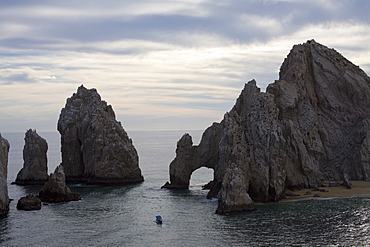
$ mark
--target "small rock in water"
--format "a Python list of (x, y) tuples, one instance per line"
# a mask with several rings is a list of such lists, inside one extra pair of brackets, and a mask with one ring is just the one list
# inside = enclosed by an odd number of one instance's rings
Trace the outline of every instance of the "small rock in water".
[(36, 196), (32, 195), (28, 195), (25, 197), (20, 198), (17, 204), (17, 209), (20, 210), (24, 210), (28, 211), (35, 210), (40, 210), (41, 208), (41, 199)]

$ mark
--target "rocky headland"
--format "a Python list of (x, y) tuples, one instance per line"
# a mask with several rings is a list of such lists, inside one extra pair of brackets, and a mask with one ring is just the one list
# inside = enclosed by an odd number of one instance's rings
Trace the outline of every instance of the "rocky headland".
[(8, 155), (10, 146), (8, 141), (0, 135), (0, 215), (5, 214), (9, 211), (9, 201), (8, 192), (7, 181), (8, 161)]
[[(226, 113), (221, 123), (215, 123), (204, 131), (199, 145), (193, 145), (191, 136), (186, 134), (177, 142), (176, 157), (170, 164), (170, 182), (163, 187), (171, 189), (188, 189), (191, 173), (202, 166), (214, 169), (214, 179), (209, 194), (218, 197), (219, 205), (217, 212), (224, 213), (243, 211), (254, 202), (276, 202), (286, 197), (286, 191), (305, 188), (315, 188), (321, 186), (339, 185), (343, 180), (370, 180), (370, 78), (357, 66), (353, 64), (336, 51), (312, 40), (302, 44), (294, 46), (281, 66), (278, 80), (268, 86), (265, 93), (260, 91), (254, 80), (247, 83), (230, 112)], [(239, 172), (233, 177), (229, 172), (233, 170)], [(233, 186), (225, 184), (229, 179)], [(231, 205), (240, 204), (236, 208)]]
[(36, 133), (36, 130), (29, 129), (26, 133), (24, 138), (25, 142), (23, 153), (23, 158), (24, 162), (23, 167), (19, 172), (14, 183), (20, 185), (44, 184), (47, 180), (48, 176), (47, 171), (47, 155), (48, 145), (45, 139)]
[(70, 98), (68, 98), (65, 107), (61, 112), (58, 123), (58, 130), (61, 135), (62, 164), (64, 168), (67, 182), (79, 182), (91, 184), (114, 184), (137, 183), (144, 180), (139, 167), (139, 160), (137, 152), (131, 140), (121, 125), (115, 118), (115, 114), (111, 106), (102, 100), (96, 89), (87, 89), (83, 86), (80, 86), (75, 94)]

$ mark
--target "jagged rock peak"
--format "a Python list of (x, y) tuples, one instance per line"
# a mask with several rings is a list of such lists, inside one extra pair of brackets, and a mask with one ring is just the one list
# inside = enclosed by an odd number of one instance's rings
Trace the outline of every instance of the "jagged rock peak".
[(46, 140), (36, 133), (36, 130), (29, 129), (26, 133), (24, 138), (25, 142), (23, 153), (23, 158), (24, 162), (23, 167), (19, 172), (16, 177), (15, 184), (23, 185), (34, 184), (44, 184), (47, 180), (48, 175), (47, 172), (47, 155), (48, 145)]
[(86, 89), (82, 84), (70, 99), (69, 97), (65, 106), (61, 112), (58, 123), (58, 130), (61, 135), (62, 163), (64, 167), (67, 181), (82, 182), (93, 184), (118, 184), (143, 182), (143, 178), (139, 165), (139, 161), (137, 152), (126, 132), (121, 125), (115, 118), (115, 114), (111, 106), (102, 100), (96, 89)]
[[(200, 167), (214, 168), (214, 187), (211, 195), (216, 195), (216, 186), (223, 185), (219, 198), (233, 193), (224, 183), (231, 164), (235, 164), (244, 178), (237, 181), (244, 181), (245, 192), (255, 201), (277, 201), (285, 197), (286, 189), (315, 187), (333, 182), (340, 182), (345, 178), (353, 180), (370, 180), (370, 108), (370, 79), (359, 67), (354, 65), (336, 51), (312, 40), (300, 45), (295, 45), (281, 66), (278, 80), (268, 86), (265, 92), (261, 92), (254, 80), (246, 84), (231, 111), (225, 114), (221, 123), (215, 123), (205, 131), (198, 146), (188, 146), (183, 151), (190, 150), (186, 156), (184, 151), (177, 154), (170, 166), (170, 182), (168, 188), (177, 188), (179, 181), (183, 186), (192, 172)], [(227, 200), (223, 200), (226, 204), (221, 207), (228, 208)]]
[(0, 132), (0, 215), (5, 214), (9, 211), (9, 202), (8, 191), (7, 182), (8, 162), (8, 155), (10, 146), (8, 141), (4, 138), (2, 137)]
[(77, 201), (81, 199), (80, 195), (76, 194), (78, 193), (71, 192), (70, 188), (66, 185), (65, 176), (64, 170), (62, 165), (58, 165), (55, 170), (53, 174), (52, 172), (48, 178), (48, 180), (44, 185), (42, 189), (39, 193), (39, 198), (43, 201), (57, 203), (55, 202), (60, 202)]

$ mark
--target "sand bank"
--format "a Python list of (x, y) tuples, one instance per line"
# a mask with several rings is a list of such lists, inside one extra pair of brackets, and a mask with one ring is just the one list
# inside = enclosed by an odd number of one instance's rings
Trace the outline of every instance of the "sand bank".
[[(285, 197), (287, 198), (280, 201), (287, 201), (304, 199), (317, 198), (333, 198), (340, 197), (363, 196), (370, 196), (370, 182), (362, 181), (350, 181), (351, 185), (352, 185), (352, 189), (348, 189), (344, 186), (334, 187), (319, 187), (319, 191), (314, 191), (311, 189), (305, 189), (293, 191), (287, 191), (287, 194), (296, 194), (294, 195)], [(317, 194), (321, 195), (318, 197), (313, 197)]]

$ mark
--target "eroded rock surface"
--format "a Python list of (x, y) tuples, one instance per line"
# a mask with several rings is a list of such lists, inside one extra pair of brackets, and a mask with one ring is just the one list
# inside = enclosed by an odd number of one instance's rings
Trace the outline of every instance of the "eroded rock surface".
[(62, 165), (64, 166), (67, 181), (90, 183), (91, 184), (118, 184), (142, 182), (143, 178), (139, 165), (139, 161), (137, 152), (131, 140), (121, 125), (115, 118), (115, 114), (111, 106), (101, 99), (95, 88), (89, 90), (82, 86), (80, 86), (75, 94), (70, 98), (68, 98), (65, 107), (61, 112), (58, 123), (58, 130), (61, 135)]
[[(354, 65), (337, 52), (312, 40), (300, 45), (295, 45), (281, 66), (278, 80), (268, 86), (265, 92), (261, 92), (254, 80), (248, 82), (245, 86), (231, 111), (226, 113), (222, 122), (214, 124), (205, 131), (198, 146), (178, 146), (176, 158), (170, 165), (170, 181), (167, 188), (186, 187), (188, 178), (195, 169), (205, 166), (214, 169), (214, 185), (225, 182), (228, 167), (235, 163), (244, 175), (245, 191), (255, 201), (266, 202), (277, 201), (285, 197), (285, 189), (290, 188), (311, 188), (344, 180), (344, 174), (351, 180), (370, 180), (370, 79), (359, 67)], [(192, 139), (189, 135), (185, 139)]]
[(18, 200), (17, 207), (18, 210), (32, 211), (33, 210), (40, 210), (41, 208), (41, 199), (33, 195), (28, 195), (24, 197), (23, 197)]
[(64, 170), (62, 165), (59, 165), (55, 170), (53, 174), (52, 172), (48, 178), (48, 181), (45, 183), (42, 189), (39, 193), (39, 197), (42, 201), (55, 203), (60, 202), (77, 201), (81, 199), (81, 198), (77, 193), (73, 193), (68, 187), (66, 184)]
[(29, 129), (26, 133), (24, 138), (25, 142), (23, 153), (23, 158), (24, 162), (23, 167), (19, 172), (16, 177), (15, 184), (23, 185), (32, 184), (44, 184), (47, 180), (48, 176), (47, 171), (47, 155), (48, 145), (45, 139), (36, 133), (36, 130)]
[(226, 170), (221, 189), (218, 196), (218, 207), (215, 213), (222, 214), (227, 214), (236, 212), (247, 211), (251, 211), (256, 209), (252, 200), (247, 192), (245, 180), (245, 176), (239, 166), (234, 163), (232, 163)]
[(1, 133), (0, 135), (0, 215), (2, 214), (6, 214), (9, 210), (9, 201), (8, 192), (7, 181), (8, 161), (8, 155), (10, 146), (7, 140), (1, 136)]

